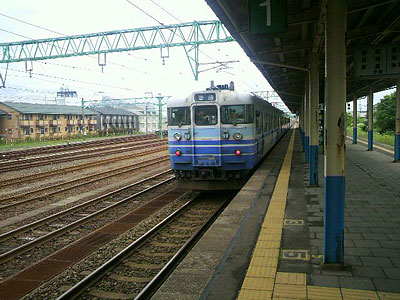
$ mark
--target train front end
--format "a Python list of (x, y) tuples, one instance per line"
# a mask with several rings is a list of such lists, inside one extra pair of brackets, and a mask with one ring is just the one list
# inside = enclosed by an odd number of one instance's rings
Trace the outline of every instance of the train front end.
[(168, 102), (168, 131), (169, 153), (172, 168), (181, 187), (196, 190), (206, 190), (239, 189), (243, 186), (255, 164), (254, 155), (254, 109), (250, 98), (241, 98), (237, 92), (228, 89), (209, 89), (205, 91), (197, 92), (184, 99), (175, 99)]

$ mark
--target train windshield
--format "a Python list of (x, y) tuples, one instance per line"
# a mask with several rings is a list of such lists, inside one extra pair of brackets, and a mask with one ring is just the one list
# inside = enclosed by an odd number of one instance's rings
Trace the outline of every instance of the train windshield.
[(190, 108), (188, 107), (175, 107), (171, 108), (168, 108), (168, 125), (171, 126), (175, 126), (190, 125), (191, 123), (190, 112)]
[(217, 111), (217, 107), (215, 106), (195, 106), (194, 108), (195, 120), (195, 124), (198, 126), (216, 125), (218, 121)]
[(224, 124), (240, 124), (253, 123), (254, 121), (254, 106), (252, 105), (226, 105), (221, 107), (221, 122)]

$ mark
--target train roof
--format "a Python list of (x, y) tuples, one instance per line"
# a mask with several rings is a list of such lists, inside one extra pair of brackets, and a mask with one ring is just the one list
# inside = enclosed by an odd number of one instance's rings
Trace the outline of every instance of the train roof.
[[(168, 99), (168, 107), (175, 107), (190, 106), (194, 101), (194, 95), (204, 93), (215, 93), (224, 98), (217, 102), (222, 105), (227, 104), (235, 104), (240, 102), (242, 104), (247, 104), (262, 103), (269, 106), (274, 110), (284, 113), (283, 111), (273, 106), (266, 100), (256, 95), (248, 93), (244, 93), (235, 91), (227, 90), (203, 90), (197, 91), (192, 93), (186, 97), (172, 98)], [(201, 103), (201, 101), (196, 101), (197, 103)], [(208, 102), (204, 102), (208, 104), (211, 102), (207, 101)], [(240, 98), (240, 101), (237, 99)], [(225, 103), (223, 102), (228, 101)]]

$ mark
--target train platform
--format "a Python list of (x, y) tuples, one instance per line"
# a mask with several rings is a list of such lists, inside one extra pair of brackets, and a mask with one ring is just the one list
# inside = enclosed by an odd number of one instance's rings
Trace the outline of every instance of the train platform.
[(345, 266), (341, 268), (326, 268), (322, 263), (324, 232), (324, 197), (323, 156), (319, 155), (319, 187), (308, 187), (308, 166), (305, 162), (298, 130), (291, 130), (270, 153), (247, 183), (211, 227), (154, 295), (151, 299), (250, 299), (400, 299), (400, 164), (393, 164), (391, 156), (375, 151), (368, 151), (363, 144), (352, 145), (348, 140), (347, 147), (345, 223)]

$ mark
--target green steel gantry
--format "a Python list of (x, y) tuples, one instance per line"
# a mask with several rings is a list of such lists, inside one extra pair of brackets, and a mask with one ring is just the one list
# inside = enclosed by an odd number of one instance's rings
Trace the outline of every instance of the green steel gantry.
[(225, 28), (220, 21), (196, 21), (187, 23), (111, 31), (90, 34), (86, 34), (53, 38), (6, 43), (0, 43), (0, 63), (8, 63), (24, 61), (31, 61), (106, 53), (158, 48), (162, 51), (165, 48), (183, 46), (193, 74), (196, 80), (198, 79), (199, 53), (199, 46), (203, 44), (208, 44), (234, 41), (234, 39)]

